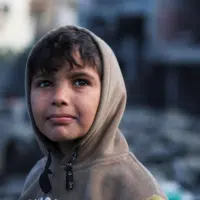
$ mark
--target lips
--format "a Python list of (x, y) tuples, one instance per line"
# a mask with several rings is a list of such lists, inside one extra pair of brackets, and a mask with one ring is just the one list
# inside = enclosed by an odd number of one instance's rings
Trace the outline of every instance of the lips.
[(72, 115), (68, 114), (52, 114), (48, 116), (47, 119), (48, 120), (52, 122), (54, 124), (58, 125), (62, 125), (69, 124), (76, 120), (76, 117)]

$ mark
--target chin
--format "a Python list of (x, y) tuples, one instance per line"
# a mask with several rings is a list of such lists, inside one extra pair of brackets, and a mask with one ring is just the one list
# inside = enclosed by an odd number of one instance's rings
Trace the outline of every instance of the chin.
[(72, 137), (74, 136), (67, 134), (69, 133), (59, 131), (58, 133), (58, 131), (56, 132), (51, 133), (51, 135), (46, 136), (51, 140), (55, 142), (60, 142), (72, 140), (76, 139), (76, 137)]

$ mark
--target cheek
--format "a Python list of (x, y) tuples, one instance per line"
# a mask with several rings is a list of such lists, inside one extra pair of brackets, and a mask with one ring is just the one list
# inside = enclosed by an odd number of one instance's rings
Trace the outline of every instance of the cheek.
[(94, 119), (99, 105), (100, 99), (100, 94), (99, 92), (97, 93), (93, 93), (91, 94), (89, 93), (85, 96), (79, 99), (77, 102), (79, 106), (80, 115), (83, 116), (85, 122), (92, 123)]
[(92, 108), (95, 113), (96, 114), (100, 101), (100, 96), (101, 94), (99, 89), (97, 92), (96, 90), (96, 93), (91, 95), (91, 99), (90, 103)]
[(32, 92), (30, 98), (31, 107), (33, 115), (35, 119), (35, 120), (40, 117), (40, 114), (41, 116), (44, 109), (47, 104), (46, 98), (45, 100), (44, 97), (36, 92)]
[(30, 99), (32, 113), (35, 121), (37, 121), (38, 117), (37, 115), (39, 115), (37, 113), (39, 109), (38, 108), (37, 100), (36, 99), (35, 95), (31, 94)]

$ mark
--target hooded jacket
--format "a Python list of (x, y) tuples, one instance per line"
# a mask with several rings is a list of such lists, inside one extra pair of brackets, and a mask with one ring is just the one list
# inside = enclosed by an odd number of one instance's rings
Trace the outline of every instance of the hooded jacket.
[(38, 41), (32, 50), (27, 61), (25, 86), (28, 109), (35, 134), (44, 156), (32, 169), (27, 177), (20, 199), (21, 200), (47, 199), (52, 200), (142, 200), (151, 199), (153, 200), (166, 199), (165, 195), (161, 191), (155, 179), (151, 174), (136, 158), (130, 151), (126, 140), (118, 128), (120, 122), (126, 105), (126, 91), (124, 82), (119, 65), (113, 52), (105, 42), (95, 35), (86, 29), (80, 27), (76, 27), (82, 30), (91, 36), (98, 47), (102, 56), (103, 66), (103, 73), (101, 97), (98, 109), (93, 123), (88, 133), (82, 139), (78, 141), (77, 145), (62, 158), (54, 143), (41, 134), (35, 124), (32, 113), (30, 103), (30, 87), (29, 60), (35, 49), (39, 47), (43, 41), (54, 35), (65, 31), (66, 27), (64, 26), (51, 31)]

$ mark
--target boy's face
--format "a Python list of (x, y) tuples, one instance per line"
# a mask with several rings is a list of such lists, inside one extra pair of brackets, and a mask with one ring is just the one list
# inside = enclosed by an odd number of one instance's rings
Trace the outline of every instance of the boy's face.
[[(94, 120), (98, 107), (100, 99), (101, 87), (101, 82), (98, 74), (96, 70), (86, 64), (82, 69), (80, 67), (69, 70), (66, 65), (62, 67), (59, 71), (54, 74), (50, 76), (43, 76), (38, 75), (33, 78), (31, 86), (31, 106), (33, 115), (35, 122), (41, 133), (51, 140), (57, 142), (62, 142), (68, 140), (73, 140), (79, 138), (83, 136), (87, 133), (91, 126)], [(76, 57), (77, 63), (81, 64), (81, 60)]]

